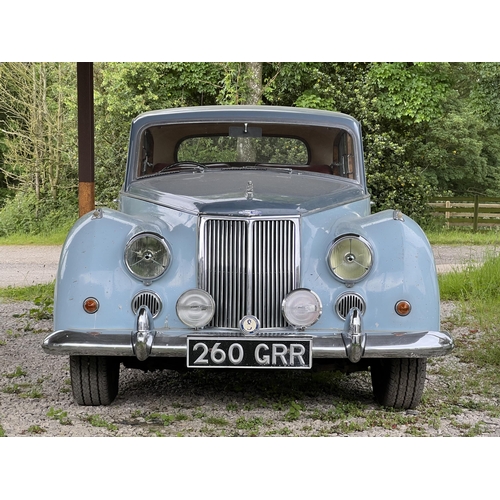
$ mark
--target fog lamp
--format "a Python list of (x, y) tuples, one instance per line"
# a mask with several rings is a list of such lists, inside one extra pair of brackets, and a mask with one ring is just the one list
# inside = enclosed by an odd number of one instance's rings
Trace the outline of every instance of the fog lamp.
[(318, 296), (310, 290), (306, 289), (296, 289), (289, 294), (283, 301), (282, 306), (283, 313), (287, 321), (296, 328), (303, 328), (308, 327), (317, 322), (322, 312), (322, 305)]
[(203, 290), (199, 289), (192, 289), (183, 293), (178, 300), (176, 306), (177, 315), (182, 322), (189, 327), (194, 328), (201, 328), (207, 325), (212, 320), (215, 310), (215, 303), (210, 294)]

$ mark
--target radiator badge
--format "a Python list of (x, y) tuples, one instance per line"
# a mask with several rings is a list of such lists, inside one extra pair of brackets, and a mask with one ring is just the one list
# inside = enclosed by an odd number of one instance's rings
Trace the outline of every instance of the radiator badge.
[(246, 315), (241, 319), (240, 324), (240, 328), (243, 333), (248, 334), (253, 334), (258, 330), (260, 326), (260, 322), (259, 321), (255, 316), (251, 315)]

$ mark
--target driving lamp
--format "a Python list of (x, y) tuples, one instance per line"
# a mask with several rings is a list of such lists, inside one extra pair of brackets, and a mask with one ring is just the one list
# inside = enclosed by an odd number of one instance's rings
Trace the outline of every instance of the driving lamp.
[(297, 328), (303, 328), (308, 327), (317, 322), (322, 312), (322, 305), (318, 296), (310, 290), (306, 289), (296, 289), (286, 296), (282, 304), (282, 311), (287, 321), (293, 326)]
[(183, 293), (178, 300), (176, 306), (177, 315), (182, 322), (189, 327), (194, 328), (201, 328), (207, 325), (212, 320), (215, 310), (215, 303), (211, 295), (202, 289), (192, 289)]

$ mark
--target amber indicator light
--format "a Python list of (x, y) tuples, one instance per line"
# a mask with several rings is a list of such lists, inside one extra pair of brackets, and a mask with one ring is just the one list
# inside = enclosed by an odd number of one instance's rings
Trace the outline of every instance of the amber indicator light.
[(409, 314), (411, 310), (411, 306), (409, 302), (404, 300), (400, 301), (398, 301), (395, 306), (395, 309), (398, 315), (403, 316), (405, 316)]
[(93, 314), (97, 312), (99, 308), (99, 302), (94, 298), (88, 298), (84, 300), (83, 306), (84, 310), (89, 314)]

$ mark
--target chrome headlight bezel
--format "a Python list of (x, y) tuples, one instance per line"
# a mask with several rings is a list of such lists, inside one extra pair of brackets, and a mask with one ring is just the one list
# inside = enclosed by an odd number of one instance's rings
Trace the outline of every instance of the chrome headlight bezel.
[(354, 234), (345, 234), (335, 239), (330, 246), (327, 253), (327, 264), (334, 277), (343, 283), (349, 284), (356, 283), (364, 279), (368, 274), (373, 266), (373, 250), (369, 242), (361, 236)]
[[(129, 272), (136, 278), (144, 282), (151, 282), (161, 277), (169, 267), (172, 259), (171, 251), (165, 239), (161, 236), (155, 233), (143, 232), (132, 237), (125, 246), (124, 255), (124, 262)], [(142, 262), (154, 261), (149, 272), (138, 273), (138, 267), (139, 261), (137, 257), (141, 252), (143, 253)], [(137, 246), (141, 244), (145, 245), (143, 249)], [(149, 240), (148, 242), (143, 240)]]

